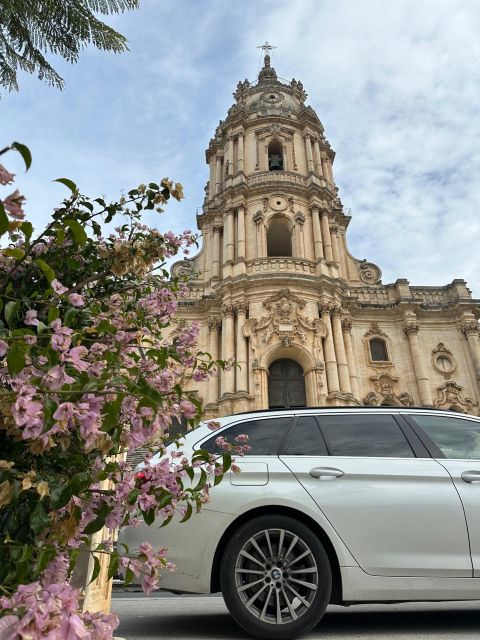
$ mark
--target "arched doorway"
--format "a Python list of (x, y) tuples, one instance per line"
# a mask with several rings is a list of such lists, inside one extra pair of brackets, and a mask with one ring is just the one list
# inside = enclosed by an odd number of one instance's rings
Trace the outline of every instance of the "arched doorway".
[(269, 405), (269, 409), (294, 408), (301, 408), (307, 406), (306, 401), (305, 382), (303, 369), (298, 363), (290, 359), (279, 359), (272, 363), (269, 369), (268, 389)]

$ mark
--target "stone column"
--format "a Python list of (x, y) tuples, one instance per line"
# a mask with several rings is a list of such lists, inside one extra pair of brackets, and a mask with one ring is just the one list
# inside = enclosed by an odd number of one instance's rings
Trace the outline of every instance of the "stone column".
[(247, 355), (247, 339), (243, 334), (243, 329), (246, 318), (247, 310), (247, 306), (246, 302), (241, 302), (236, 306), (237, 320), (236, 345), (236, 360), (240, 368), (236, 367), (236, 392), (248, 392), (248, 378)]
[(237, 209), (237, 258), (245, 258), (245, 207), (241, 204)]
[(333, 186), (334, 184), (333, 173), (331, 161), (328, 157), (326, 165), (328, 178), (328, 179)]
[(220, 248), (221, 240), (220, 242), (221, 227), (217, 226), (213, 226), (213, 252), (212, 275), (215, 279), (220, 277)]
[(323, 176), (326, 181), (329, 181), (329, 175), (327, 165), (327, 158), (325, 157), (321, 157), (321, 161), (322, 171)]
[(307, 167), (308, 173), (313, 173), (314, 171), (314, 164), (313, 160), (312, 147), (310, 135), (306, 134), (305, 137), (306, 154), (307, 162)]
[(336, 264), (340, 265), (339, 252), (338, 245), (337, 228), (333, 227), (331, 230), (332, 251), (333, 253), (333, 260)]
[(265, 234), (264, 220), (263, 215), (259, 210), (253, 217), (253, 220), (256, 226), (256, 258), (266, 257), (266, 252), (264, 252), (264, 248), (265, 242), (264, 238)]
[(348, 277), (348, 271), (346, 253), (346, 248), (344, 236), (344, 230), (339, 228), (338, 227), (337, 232), (338, 247), (340, 256), (341, 273), (346, 280)]
[(216, 184), (215, 193), (218, 194), (221, 192), (222, 184), (223, 183), (222, 176), (222, 160), (221, 156), (217, 156), (216, 159)]
[(350, 376), (350, 381), (351, 391), (355, 398), (359, 400), (359, 392), (357, 371), (355, 364), (351, 333), (352, 323), (350, 319), (343, 319), (342, 324), (343, 336), (345, 348), (347, 363)]
[(305, 217), (302, 212), (298, 212), (295, 216), (295, 220), (296, 224), (295, 228), (296, 232), (296, 256), (298, 257), (305, 258), (305, 250), (304, 233), (304, 229)]
[(209, 169), (210, 169), (209, 176), (209, 187), (208, 196), (209, 200), (212, 200), (215, 194), (215, 160), (214, 156), (210, 156)]
[(339, 307), (335, 307), (333, 311), (333, 318), (332, 322), (333, 336), (338, 372), (339, 378), (340, 390), (345, 393), (351, 393), (351, 389), (349, 372), (346, 355), (341, 322), (341, 310)]
[(418, 335), (419, 327), (415, 320), (408, 320), (404, 326), (404, 330), (409, 340), (413, 363), (415, 373), (419, 390), (422, 405), (432, 405), (433, 403), (431, 390), (429, 380), (425, 370), (420, 343)]
[(244, 173), (244, 136), (243, 132), (239, 132), (238, 137), (238, 143), (237, 166), (237, 173)]
[(323, 175), (321, 161), (321, 155), (320, 150), (319, 143), (318, 139), (315, 139), (313, 144), (314, 158), (314, 164), (315, 172), (318, 176), (322, 177)]
[(234, 144), (233, 137), (229, 135), (228, 139), (227, 156), (228, 167), (227, 168), (227, 177), (232, 177), (234, 172), (233, 170), (234, 168), (234, 157), (233, 148)]
[(224, 217), (224, 262), (230, 262), (234, 260), (234, 210), (231, 208), (225, 212)]
[(316, 260), (322, 259), (324, 258), (322, 238), (321, 228), (319, 214), (319, 207), (315, 205), (311, 207), (312, 224), (313, 230), (314, 252)]
[[(235, 356), (234, 308), (232, 304), (227, 304), (222, 307), (223, 320), (222, 318), (222, 350), (221, 359), (232, 362)], [(222, 371), (221, 382), (221, 387), (222, 397), (228, 394), (234, 394), (234, 382), (235, 372), (233, 366), (228, 370)]]
[(461, 329), (465, 336), (468, 342), (469, 350), (471, 355), (478, 384), (480, 384), (480, 353), (479, 330), (479, 325), (477, 321), (472, 319), (473, 320), (467, 320), (462, 323)]
[(322, 304), (320, 308), (321, 314), (321, 318), (327, 329), (327, 335), (324, 342), (324, 350), (326, 371), (327, 381), (328, 393), (339, 391), (339, 381), (335, 351), (333, 338), (332, 325), (330, 317), (330, 312), (331, 306), (328, 304)]
[(261, 366), (257, 360), (254, 360), (252, 367), (254, 379), (255, 409), (261, 410), (264, 409), (268, 409), (268, 370)]
[(332, 242), (330, 232), (328, 212), (326, 210), (322, 210), (321, 215), (321, 222), (323, 243), (325, 259), (328, 261), (333, 262)]
[[(213, 360), (219, 359), (218, 347), (219, 345), (219, 331), (221, 324), (218, 319), (211, 319), (208, 323), (210, 332), (209, 339), (209, 352)], [(207, 404), (214, 404), (218, 402), (219, 394), (219, 374), (215, 377), (210, 377), (207, 384)]]

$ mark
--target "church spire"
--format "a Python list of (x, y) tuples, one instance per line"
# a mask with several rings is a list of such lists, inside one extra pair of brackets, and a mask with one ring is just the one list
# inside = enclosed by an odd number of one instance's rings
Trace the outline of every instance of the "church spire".
[(278, 47), (270, 45), (267, 40), (263, 45), (258, 46), (264, 53), (264, 67), (260, 70), (258, 78), (259, 83), (273, 82), (277, 81), (277, 75), (274, 68), (271, 65), (271, 60), (270, 53), (273, 49)]

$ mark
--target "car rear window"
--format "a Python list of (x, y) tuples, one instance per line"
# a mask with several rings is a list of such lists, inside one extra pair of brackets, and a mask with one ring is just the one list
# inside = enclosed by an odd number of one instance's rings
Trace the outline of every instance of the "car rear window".
[(446, 458), (455, 459), (480, 459), (480, 422), (462, 418), (419, 414), (411, 416), (416, 423), (428, 436)]
[(201, 444), (201, 448), (205, 449), (211, 453), (221, 453), (221, 448), (216, 444), (216, 440), (220, 434), (231, 444), (235, 444), (235, 438), (242, 434), (248, 435), (248, 444), (251, 448), (245, 455), (277, 455), (281, 443), (285, 435), (291, 421), (291, 417), (266, 418), (265, 420), (260, 418), (237, 423), (213, 436)]
[(407, 458), (416, 457), (408, 441), (392, 415), (372, 415), (368, 414), (360, 415), (345, 414), (343, 415), (329, 415), (319, 416), (319, 421), (330, 455), (335, 456), (370, 457), (396, 457)]
[(314, 416), (304, 416), (297, 419), (292, 436), (285, 452), (288, 455), (298, 455), (321, 456), (328, 455), (326, 445), (318, 424)]

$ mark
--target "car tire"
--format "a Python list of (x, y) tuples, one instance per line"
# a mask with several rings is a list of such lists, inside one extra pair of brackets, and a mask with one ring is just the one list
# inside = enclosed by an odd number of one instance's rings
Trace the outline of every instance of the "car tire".
[(220, 572), (221, 589), (226, 604), (232, 616), (243, 629), (255, 637), (271, 640), (290, 640), (310, 631), (321, 619), (329, 602), (332, 588), (332, 573), (327, 553), (316, 535), (310, 528), (292, 517), (272, 514), (257, 517), (242, 525), (231, 538), (223, 554)]

